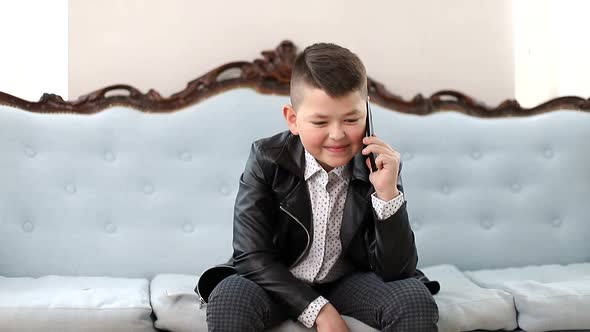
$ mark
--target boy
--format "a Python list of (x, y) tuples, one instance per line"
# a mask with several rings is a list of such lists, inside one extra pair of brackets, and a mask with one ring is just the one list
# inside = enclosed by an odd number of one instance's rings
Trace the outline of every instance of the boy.
[[(377, 137), (365, 137), (367, 89), (367, 75), (361, 60), (348, 50), (333, 44), (320, 43), (309, 46), (295, 59), (290, 86), (291, 105), (283, 106), (283, 115), (290, 130), (254, 143), (240, 183), (234, 210), (233, 259), (230, 265), (238, 273), (217, 278), (208, 297), (207, 322), (210, 331), (261, 331), (272, 327), (289, 318), (295, 319), (308, 328), (315, 326), (318, 331), (349, 331), (340, 315), (348, 315), (372, 327), (385, 331), (437, 331), (438, 310), (430, 292), (423, 282), (416, 278), (417, 256), (413, 233), (410, 227), (402, 188), (400, 154)], [(376, 155), (377, 172), (370, 171), (369, 152)]]

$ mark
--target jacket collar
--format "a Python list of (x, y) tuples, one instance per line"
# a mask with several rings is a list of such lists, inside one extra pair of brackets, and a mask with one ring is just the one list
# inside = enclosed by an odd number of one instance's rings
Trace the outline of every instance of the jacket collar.
[(288, 135), (284, 144), (276, 160), (277, 164), (288, 170), (293, 174), (302, 179), (304, 178), (304, 168), (305, 162), (304, 149), (302, 145), (298, 136), (295, 136), (288, 132), (287, 131)]

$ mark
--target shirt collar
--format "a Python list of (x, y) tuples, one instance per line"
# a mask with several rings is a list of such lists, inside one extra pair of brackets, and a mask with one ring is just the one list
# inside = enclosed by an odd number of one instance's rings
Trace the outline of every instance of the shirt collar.
[[(304, 180), (306, 181), (318, 172), (326, 172), (323, 168), (313, 156), (305, 149), (305, 163)], [(348, 184), (350, 176), (350, 173), (348, 165), (343, 165), (338, 167), (337, 167), (330, 171), (330, 173), (334, 173)]]

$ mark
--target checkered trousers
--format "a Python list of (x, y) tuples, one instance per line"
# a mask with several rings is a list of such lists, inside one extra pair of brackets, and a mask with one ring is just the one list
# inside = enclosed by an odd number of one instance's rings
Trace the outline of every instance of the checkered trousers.
[[(437, 331), (438, 309), (432, 296), (424, 284), (419, 280), (412, 278), (385, 283), (372, 272), (352, 274), (332, 283), (317, 285), (313, 287), (332, 304), (340, 314), (349, 316), (382, 331), (401, 331), (424, 332)], [(263, 331), (279, 324), (288, 318), (283, 307), (277, 303), (257, 284), (243, 277), (233, 275), (220, 282), (210, 295), (207, 307), (207, 322), (209, 331), (220, 332), (238, 332)]]

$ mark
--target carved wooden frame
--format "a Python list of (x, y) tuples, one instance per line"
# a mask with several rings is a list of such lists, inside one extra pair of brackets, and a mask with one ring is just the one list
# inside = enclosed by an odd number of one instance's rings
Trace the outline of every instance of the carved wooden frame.
[[(242, 87), (252, 88), (263, 94), (273, 94), (288, 95), (291, 69), (296, 55), (296, 48), (291, 41), (283, 41), (274, 51), (262, 51), (263, 58), (248, 62), (243, 61), (227, 63), (212, 70), (188, 83), (185, 89), (166, 98), (153, 89), (144, 94), (132, 86), (121, 84), (109, 86), (81, 96), (75, 101), (65, 101), (58, 95), (45, 93), (38, 102), (27, 101), (0, 91), (0, 103), (33, 112), (44, 113), (65, 113), (92, 114), (114, 105), (128, 106), (144, 112), (164, 113), (177, 110), (233, 88)], [(522, 108), (516, 100), (507, 100), (501, 103), (497, 107), (491, 108), (460, 92), (452, 90), (444, 90), (437, 92), (426, 98), (420, 94), (408, 101), (388, 91), (383, 84), (369, 78), (369, 92), (372, 102), (396, 111), (411, 114), (424, 115), (444, 111), (456, 111), (479, 117), (499, 117), (526, 116), (564, 109), (590, 112), (590, 99), (572, 96), (556, 98), (531, 108)], [(127, 94), (112, 94), (117, 91), (125, 91)]]

